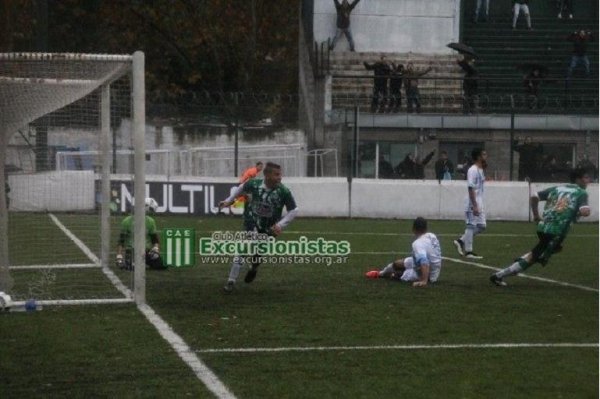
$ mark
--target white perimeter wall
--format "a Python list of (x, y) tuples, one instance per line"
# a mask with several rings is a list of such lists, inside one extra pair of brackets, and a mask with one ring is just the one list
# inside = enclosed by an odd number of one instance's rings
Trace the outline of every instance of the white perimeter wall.
[[(452, 51), (446, 47), (449, 42), (458, 42), (460, 17), (460, 0), (361, 0), (351, 14), (351, 29), (358, 52), (384, 52), (401, 53), (410, 52), (428, 54), (448, 54)], [(336, 12), (333, 0), (315, 0), (314, 11), (314, 35), (316, 41), (321, 42), (334, 37), (336, 30)], [(343, 36), (336, 46), (335, 52), (349, 49), (346, 39)]]
[[(344, 178), (285, 178), (284, 183), (292, 190), (302, 216), (313, 217), (341, 217), (390, 218), (411, 219), (418, 216), (434, 219), (463, 220), (466, 194), (466, 182), (460, 181), (438, 182), (434, 180), (390, 180), (354, 179), (351, 186), (351, 200), (349, 196), (348, 181)], [(10, 175), (10, 211), (82, 211), (95, 209), (95, 177), (91, 171), (64, 171), (30, 175)], [(504, 220), (527, 221), (529, 217), (528, 204), (530, 194), (553, 185), (543, 183), (529, 185), (522, 182), (487, 182), (485, 188), (485, 209), (488, 220)], [(599, 221), (599, 187), (596, 183), (588, 186), (589, 201), (593, 214), (585, 221)], [(186, 181), (193, 182), (237, 183), (231, 179), (185, 177)], [(159, 177), (148, 177), (149, 181), (164, 181)]]

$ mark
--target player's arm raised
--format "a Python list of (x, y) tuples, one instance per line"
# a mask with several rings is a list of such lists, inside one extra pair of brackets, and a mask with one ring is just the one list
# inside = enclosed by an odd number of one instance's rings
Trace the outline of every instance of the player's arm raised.
[(220, 202), (219, 203), (219, 211), (223, 208), (232, 205), (236, 198), (237, 198), (245, 192), (246, 184), (248, 183), (243, 183), (236, 187), (235, 190), (226, 199)]

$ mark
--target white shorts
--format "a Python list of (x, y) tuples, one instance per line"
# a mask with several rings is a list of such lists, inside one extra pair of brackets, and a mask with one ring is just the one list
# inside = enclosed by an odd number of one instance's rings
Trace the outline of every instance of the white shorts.
[(472, 211), (466, 211), (465, 214), (466, 224), (469, 225), (481, 225), (486, 226), (486, 219), (485, 212), (483, 211), (478, 214), (480, 215), (474, 215)]
[[(401, 281), (410, 282), (419, 281), (421, 278), (418, 272), (414, 267), (414, 261), (412, 257), (408, 257), (404, 259), (404, 264), (405, 270), (401, 277)], [(432, 265), (430, 267), (430, 271), (429, 282), (436, 282), (439, 277), (441, 269), (441, 265)]]

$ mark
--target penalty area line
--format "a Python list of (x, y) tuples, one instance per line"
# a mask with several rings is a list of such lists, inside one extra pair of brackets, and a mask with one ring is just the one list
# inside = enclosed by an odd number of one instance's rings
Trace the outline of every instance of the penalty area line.
[(362, 346), (323, 346), (301, 347), (278, 347), (238, 348), (222, 348), (200, 349), (195, 351), (199, 353), (261, 353), (284, 352), (307, 352), (330, 351), (355, 351), (378, 350), (419, 350), (452, 349), (502, 349), (525, 348), (598, 348), (599, 343), (483, 343), (481, 344), (444, 344), (422, 345), (384, 345)]
[[(178, 355), (192, 370), (198, 379), (219, 399), (233, 399), (237, 398), (233, 394), (216, 375), (191, 349), (187, 344), (172, 328), (167, 322), (163, 319), (147, 304), (138, 304), (137, 308), (155, 328), (159, 334), (175, 351)], [(52, 214), (48, 214), (57, 226), (95, 263), (100, 264), (100, 259), (77, 237)], [(130, 290), (124, 286), (120, 279), (107, 267), (102, 267), (103, 271), (118, 290), (125, 294), (128, 298), (132, 297)]]
[[(528, 274), (520, 273), (516, 276), (523, 278), (554, 284), (568, 287), (575, 288), (586, 291), (594, 292), (598, 293), (600, 291), (597, 289), (592, 287), (575, 284), (556, 280), (540, 277), (530, 275)], [(489, 270), (498, 271), (503, 269), (475, 262), (466, 261), (459, 259), (447, 257), (442, 257), (442, 259), (456, 263), (474, 266), (480, 268)]]

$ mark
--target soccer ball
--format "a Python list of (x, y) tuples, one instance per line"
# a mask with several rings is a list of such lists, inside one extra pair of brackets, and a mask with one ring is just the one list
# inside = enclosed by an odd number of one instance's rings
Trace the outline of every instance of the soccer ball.
[(0, 291), (0, 312), (5, 311), (9, 311), (13, 303), (11, 298), (10, 295)]

